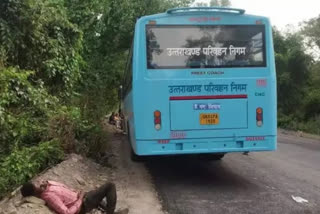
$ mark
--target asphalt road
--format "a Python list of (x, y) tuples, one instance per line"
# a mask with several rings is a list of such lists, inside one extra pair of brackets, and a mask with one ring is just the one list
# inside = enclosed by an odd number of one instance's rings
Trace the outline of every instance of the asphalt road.
[[(247, 156), (238, 153), (226, 155), (222, 161), (214, 162), (206, 162), (197, 160), (193, 158), (153, 158), (146, 163), (146, 166), (153, 178), (156, 188), (161, 199), (165, 210), (171, 214), (220, 214), (235, 213), (239, 214), (254, 213), (272, 213), (290, 214), (299, 213), (309, 214), (311, 213), (320, 214), (320, 141), (280, 134), (278, 138), (278, 150), (275, 152), (252, 153)], [(309, 201), (307, 203), (299, 203), (293, 200), (292, 196), (298, 196)]]

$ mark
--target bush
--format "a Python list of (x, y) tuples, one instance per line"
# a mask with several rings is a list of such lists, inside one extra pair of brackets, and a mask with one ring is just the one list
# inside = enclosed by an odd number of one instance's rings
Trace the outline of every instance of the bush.
[(79, 108), (75, 107), (62, 107), (57, 114), (50, 118), (49, 125), (49, 138), (56, 138), (60, 141), (63, 148), (65, 152), (69, 153), (74, 152), (79, 153), (83, 155), (91, 157), (95, 159), (99, 157), (99, 153), (106, 151), (107, 141), (107, 134), (103, 127), (102, 123), (99, 121), (91, 121), (84, 119), (81, 113)]
[(84, 151), (86, 155), (93, 158), (97, 160), (100, 158), (100, 154), (104, 153), (107, 149), (107, 145), (108, 135), (106, 131), (101, 123), (97, 123), (99, 124), (94, 124), (86, 131), (88, 132), (83, 132), (83, 138), (82, 136), (83, 141), (82, 144), (85, 145), (85, 151)]
[(296, 130), (297, 126), (297, 120), (294, 116), (290, 115), (289, 116), (284, 114), (280, 111), (278, 113), (278, 126), (282, 128), (293, 130)]
[(11, 154), (4, 158), (0, 165), (0, 197), (3, 197), (6, 192), (10, 191), (15, 188), (19, 185), (27, 181), (38, 173), (45, 169), (46, 167), (57, 163), (62, 160), (63, 156), (63, 151), (60, 144), (57, 140), (50, 140), (52, 141), (42, 142), (38, 146), (18, 148), (13, 150)]
[(300, 123), (298, 129), (305, 132), (315, 134), (320, 135), (320, 115), (318, 115), (313, 118), (308, 120), (308, 121)]
[(21, 145), (37, 145), (41, 140), (47, 136), (47, 129), (46, 124), (50, 115), (54, 114), (55, 110), (58, 106), (58, 99), (49, 95), (41, 82), (31, 82), (33, 72), (21, 70), (17, 68), (10, 67), (0, 70), (0, 143), (0, 155), (9, 153), (14, 146)]
[(314, 118), (315, 116), (320, 114), (320, 90), (313, 89), (315, 90), (311, 90), (306, 97), (305, 102), (304, 101), (305, 105), (304, 104), (305, 111), (304, 109), (306, 119)]
[(68, 107), (70, 108), (64, 107), (63, 107), (59, 110), (58, 110), (57, 114), (52, 116), (49, 120), (49, 128), (48, 133), (49, 133), (48, 137), (51, 138), (56, 138), (60, 141), (63, 148), (65, 152), (70, 153), (74, 151), (75, 150), (76, 138), (75, 130), (78, 123), (81, 122), (80, 115), (76, 114), (79, 110), (76, 108)]
[[(80, 77), (80, 66), (82, 62), (81, 52), (82, 46), (82, 32), (73, 24), (69, 20), (66, 9), (63, 5), (65, 1), (54, 1), (50, 0), (36, 1), (6, 0), (1, 0), (0, 7), (0, 56), (5, 55), (4, 63), (8, 66), (16, 66), (22, 69), (34, 70), (34, 79), (42, 80), (51, 94), (62, 96), (68, 96), (73, 90), (74, 85)], [(6, 53), (1, 55), (1, 51)]]
[(285, 115), (280, 112), (278, 114), (278, 126), (285, 129), (296, 131), (303, 131), (307, 133), (316, 134), (320, 135), (320, 115), (317, 115), (307, 120), (304, 120), (293, 115), (288, 115), (290, 116)]

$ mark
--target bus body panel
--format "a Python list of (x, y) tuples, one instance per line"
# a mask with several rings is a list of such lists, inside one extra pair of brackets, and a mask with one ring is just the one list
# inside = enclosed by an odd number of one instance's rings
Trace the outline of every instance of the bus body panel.
[[(139, 83), (141, 88), (152, 88), (152, 90), (141, 90), (140, 92), (141, 96), (136, 97), (135, 101), (137, 102), (134, 106), (140, 106), (135, 109), (134, 117), (139, 123), (135, 130), (137, 139), (141, 140), (152, 139), (169, 139), (171, 134), (172, 129), (170, 119), (170, 95), (168, 91), (168, 85), (175, 85), (182, 82), (178, 80), (177, 81), (171, 81), (171, 84), (166, 81), (167, 86), (161, 81), (144, 81)], [(253, 86), (247, 93), (248, 107), (245, 113), (248, 118), (248, 128), (238, 129), (218, 129), (212, 128), (209, 133), (205, 130), (188, 130), (188, 137), (199, 138), (204, 136), (208, 137), (217, 136), (222, 137), (235, 136), (246, 136), (257, 135), (261, 136), (266, 135), (276, 135), (276, 128), (275, 119), (276, 115), (273, 106), (277, 104), (272, 98), (274, 92), (264, 89), (255, 89), (256, 82), (256, 78), (250, 78), (252, 79), (241, 80), (241, 83), (247, 83), (248, 87)], [(228, 102), (232, 101), (236, 102), (240, 100), (236, 99), (228, 99), (226, 100), (212, 99), (200, 100), (187, 100), (185, 107), (179, 110), (188, 117), (191, 110), (193, 110), (193, 104), (217, 104), (221, 105), (221, 109), (224, 109), (223, 102), (228, 101)], [(153, 115), (155, 110), (160, 110), (162, 115), (162, 125), (161, 130), (157, 131), (154, 127), (154, 117)], [(256, 107), (263, 107), (264, 122), (263, 127), (256, 127)], [(221, 84), (226, 83), (230, 84), (234, 80), (217, 79)], [(207, 84), (212, 80), (203, 80), (203, 85)], [(200, 113), (209, 113), (210, 109), (205, 111), (196, 111)], [(228, 122), (233, 122), (232, 118), (228, 118)], [(200, 84), (202, 83), (199, 79), (197, 82)], [(267, 83), (272, 87), (273, 83)], [(227, 114), (226, 117), (230, 117)], [(225, 118), (220, 118), (221, 120)]]
[[(132, 91), (124, 98), (124, 113), (129, 126), (130, 139), (133, 150), (138, 155), (192, 154), (197, 153), (219, 153), (253, 151), (271, 151), (276, 149), (277, 134), (276, 83), (275, 68), (271, 25), (268, 19), (264, 17), (223, 13), (179, 13), (171, 15), (161, 14), (139, 18), (136, 24), (133, 50), (132, 73)], [(265, 26), (265, 35), (266, 67), (213, 68), (153, 69), (147, 69), (146, 38), (146, 26), (151, 21), (156, 21), (156, 25), (255, 25), (258, 21)], [(205, 91), (179, 94), (170, 93), (170, 87), (180, 85), (209, 85), (210, 83), (222, 85), (242, 84), (246, 85), (246, 91), (228, 91), (218, 94), (212, 94)], [(201, 125), (197, 115), (219, 113), (219, 124), (215, 126), (211, 125)], [(257, 127), (256, 114), (257, 108), (263, 108), (263, 127)], [(154, 111), (161, 111), (161, 130), (155, 130)], [(201, 110), (195, 110), (193, 106), (201, 104), (214, 106), (213, 109)], [(189, 20), (202, 20), (204, 17), (220, 17), (211, 22), (195, 22)], [(237, 98), (236, 95), (246, 95), (246, 98)], [(221, 96), (228, 95), (227, 97), (214, 97), (213, 95)], [(210, 96), (203, 99), (203, 96)], [(177, 97), (182, 100), (175, 100)], [(259, 85), (262, 80), (263, 84)]]
[[(175, 131), (207, 130), (230, 129), (248, 129), (248, 111), (248, 98), (238, 98), (236, 99), (219, 99), (175, 100), (170, 100), (169, 104), (170, 120), (170, 130)], [(214, 126), (206, 124), (200, 124), (205, 122), (206, 117), (208, 114), (212, 114), (212, 119), (216, 123)], [(202, 121), (199, 117), (199, 111), (204, 114)], [(215, 98), (219, 98), (217, 95), (214, 99)], [(238, 106), (235, 109), (234, 106)]]
[(228, 138), (218, 138), (196, 139), (183, 139), (171, 140), (167, 143), (160, 143), (156, 140), (148, 140), (146, 141), (138, 140), (134, 143), (137, 145), (135, 152), (140, 155), (163, 155), (186, 154), (195, 154), (216, 153), (243, 152), (253, 152), (268, 151), (272, 151), (276, 150), (276, 144), (273, 142), (277, 141), (276, 136), (264, 136), (263, 138), (255, 137), (257, 138), (252, 137), (248, 138), (244, 137)]

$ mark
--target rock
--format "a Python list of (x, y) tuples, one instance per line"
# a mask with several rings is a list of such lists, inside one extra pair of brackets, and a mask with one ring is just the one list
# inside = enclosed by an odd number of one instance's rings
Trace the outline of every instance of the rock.
[(24, 203), (22, 199), (21, 201), (16, 201), (14, 204), (14, 205), (16, 208), (19, 207)]
[[(104, 180), (110, 180), (111, 173), (105, 168), (101, 167), (101, 165), (97, 164), (90, 159), (86, 158), (76, 155), (70, 155), (66, 160), (62, 162), (58, 165), (51, 169), (45, 172), (40, 174), (35, 180), (39, 181), (50, 180), (56, 181), (64, 184), (73, 189), (78, 190), (89, 191), (94, 189), (96, 185), (98, 186), (102, 183), (101, 178)], [(16, 191), (12, 193), (13, 198), (6, 198), (0, 202), (0, 214), (55, 214), (46, 206), (44, 201), (38, 198), (34, 197), (28, 197), (22, 198), (20, 192)], [(94, 213), (100, 214), (104, 213), (97, 210), (94, 211)]]
[[(0, 206), (2, 206), (8, 203), (9, 199), (10, 198), (4, 198), (6, 199), (2, 199), (4, 200), (0, 202)], [(1, 211), (0, 214), (2, 214)]]
[(114, 213), (116, 214), (128, 214), (129, 213), (129, 209), (127, 208), (125, 209), (119, 210)]
[(25, 203), (29, 203), (41, 205), (45, 205), (45, 201), (39, 198), (31, 196), (32, 197), (27, 197), (23, 199), (24, 204)]
[(21, 187), (18, 188), (14, 190), (14, 191), (10, 193), (9, 198), (12, 198), (17, 195), (20, 190)]
[(9, 204), (7, 211), (8, 214), (17, 214), (17, 209), (11, 204)]
[(59, 176), (59, 172), (58, 172), (57, 168), (56, 168), (52, 170), (52, 173), (58, 176)]
[(25, 208), (28, 208), (27, 204), (23, 204), (22, 203), (21, 208), (27, 209)]
[(77, 162), (83, 159), (81, 156), (75, 154), (71, 154), (70, 156), (72, 161), (75, 162)]
[(81, 176), (77, 175), (75, 178), (77, 182), (81, 185), (85, 185), (86, 183), (84, 180)]
[(28, 203), (27, 206), (29, 208), (34, 208), (35, 207), (34, 204)]

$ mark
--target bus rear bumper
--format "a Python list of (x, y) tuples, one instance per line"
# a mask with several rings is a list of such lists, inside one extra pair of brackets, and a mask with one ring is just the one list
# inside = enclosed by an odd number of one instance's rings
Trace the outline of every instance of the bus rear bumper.
[(235, 140), (233, 139), (192, 139), (170, 140), (169, 142), (165, 140), (158, 141), (156, 140), (136, 140), (135, 151), (136, 155), (163, 155), (186, 154), (216, 153), (244, 152), (272, 151), (276, 150), (277, 144), (276, 145), (277, 137), (275, 136), (266, 136), (262, 138), (249, 137)]

